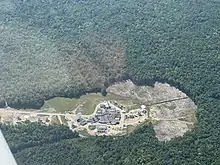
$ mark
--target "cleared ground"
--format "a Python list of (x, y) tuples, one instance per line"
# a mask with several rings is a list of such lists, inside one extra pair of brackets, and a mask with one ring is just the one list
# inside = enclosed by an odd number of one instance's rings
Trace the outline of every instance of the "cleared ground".
[[(83, 115), (91, 115), (94, 111), (96, 107), (100, 102), (107, 101), (116, 101), (129, 114), (137, 114), (137, 111), (140, 109), (141, 105), (145, 105), (149, 115), (149, 117), (143, 116), (133, 118), (125, 119), (124, 124), (128, 126), (122, 130), (120, 134), (129, 133), (135, 129), (142, 124), (148, 122), (152, 122), (153, 124), (157, 139), (162, 141), (171, 139), (178, 136), (182, 136), (186, 132), (193, 129), (194, 125), (196, 121), (195, 112), (197, 107), (190, 98), (188, 98), (186, 94), (175, 88), (170, 86), (169, 84), (155, 83), (154, 87), (148, 86), (136, 86), (133, 82), (129, 81), (124, 82), (115, 84), (111, 86), (107, 89), (108, 95), (104, 97), (99, 93), (92, 93), (84, 95), (79, 98), (75, 98), (71, 99), (58, 97), (47, 101), (43, 107), (44, 111), (51, 111), (53, 110), (58, 113), (63, 112), (69, 112), (74, 114), (81, 111)], [(108, 129), (113, 132), (115, 130)]]
[(159, 140), (170, 140), (175, 137), (177, 136), (181, 136), (186, 132), (194, 127), (194, 123), (196, 122), (195, 113), (196, 107), (194, 103), (188, 98), (184, 99), (169, 102), (156, 105), (150, 107), (150, 116), (153, 118), (151, 119), (156, 121), (154, 124), (154, 128), (156, 135)]
[(57, 116), (52, 116), (51, 121), (52, 124), (60, 124), (60, 122)]
[[(150, 119), (153, 124), (157, 139), (163, 141), (170, 140), (175, 137), (182, 136), (186, 132), (193, 129), (194, 125), (196, 121), (195, 112), (197, 108), (193, 101), (189, 98), (188, 98), (186, 94), (168, 84), (164, 84), (156, 82), (153, 87), (147, 86), (136, 86), (132, 81), (128, 81), (121, 83), (110, 86), (107, 91), (112, 94), (114, 94), (122, 97), (131, 98), (135, 100), (138, 100), (140, 104), (144, 104), (148, 107)], [(134, 119), (128, 119), (133, 121), (135, 125), (136, 120)]]
[(72, 130), (72, 124), (77, 125), (77, 131), (78, 130), (83, 132), (88, 131), (87, 133), (91, 135), (99, 135), (98, 131), (87, 129), (88, 125), (78, 125), (76, 118), (76, 113), (81, 112), (87, 120), (100, 103), (108, 101), (111, 106), (117, 106), (121, 112), (120, 125), (108, 125), (107, 135), (122, 135), (131, 132), (143, 124), (150, 122), (152, 123), (158, 140), (165, 141), (179, 136), (183, 136), (184, 133), (194, 128), (196, 121), (195, 112), (197, 107), (192, 100), (179, 90), (169, 85), (170, 84), (155, 83), (154, 87), (146, 86), (138, 86), (129, 81), (120, 83), (111, 86), (107, 89), (108, 95), (104, 97), (99, 93), (92, 93), (76, 98), (71, 99), (58, 97), (47, 101), (40, 111), (29, 111), (10, 109), (2, 109), (0, 112), (1, 122), (8, 123), (17, 122), (12, 119), (19, 116), (22, 120), (28, 117), (31, 120), (35, 120), (36, 113), (43, 122), (47, 122), (47, 118), (51, 118), (51, 123), (68, 125)]

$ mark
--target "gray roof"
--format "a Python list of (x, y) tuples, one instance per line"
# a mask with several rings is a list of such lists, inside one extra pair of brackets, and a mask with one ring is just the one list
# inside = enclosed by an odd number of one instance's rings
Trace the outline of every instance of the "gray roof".
[(96, 126), (97, 130), (107, 130), (107, 126), (105, 125), (98, 125)]
[(118, 123), (116, 121), (112, 121), (111, 124), (114, 125)]
[(102, 123), (108, 123), (109, 121), (107, 115), (103, 115), (105, 116), (100, 116), (100, 118), (99, 122)]
[(120, 122), (120, 119), (119, 118), (115, 118), (115, 122)]
[(77, 112), (76, 118), (78, 119), (82, 118), (82, 113), (80, 111), (78, 114)]
[(86, 120), (82, 119), (81, 121), (80, 119), (80, 124), (82, 125), (86, 125), (88, 122)]

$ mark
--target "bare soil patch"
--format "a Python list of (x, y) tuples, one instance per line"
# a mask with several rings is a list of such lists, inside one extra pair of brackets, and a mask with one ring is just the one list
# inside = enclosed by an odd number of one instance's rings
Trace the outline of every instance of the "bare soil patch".
[(111, 86), (106, 90), (110, 93), (124, 97), (131, 98), (135, 100), (138, 100), (140, 104), (143, 104), (147, 106), (149, 111), (149, 115), (154, 127), (157, 139), (163, 141), (169, 140), (175, 137), (182, 136), (186, 132), (193, 129), (196, 119), (195, 114), (197, 107), (193, 101), (184, 93), (168, 84), (164, 84), (157, 82), (155, 83), (154, 87), (146, 86), (136, 86), (132, 81), (125, 81), (127, 82), (116, 84)]

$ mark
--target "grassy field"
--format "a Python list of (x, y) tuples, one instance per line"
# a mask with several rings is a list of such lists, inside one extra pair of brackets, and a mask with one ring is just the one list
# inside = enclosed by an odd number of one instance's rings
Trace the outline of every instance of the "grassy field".
[(79, 98), (71, 98), (73, 99), (67, 98), (57, 97), (50, 100), (47, 100), (42, 108), (43, 109), (47, 111), (50, 108), (52, 108), (56, 110), (56, 112), (61, 112), (72, 111), (76, 109), (77, 107), (77, 112), (82, 112), (82, 114), (87, 115), (89, 115), (93, 113), (97, 104), (98, 104), (103, 101), (116, 101), (124, 106), (129, 109), (130, 108), (138, 107), (139, 105), (140, 104), (136, 101), (129, 98), (123, 98), (123, 97), (111, 94), (109, 94), (106, 96), (105, 97), (100, 94), (102, 93), (89, 93), (91, 94), (84, 95)]
[(80, 103), (80, 99), (74, 99), (76, 98), (71, 99), (67, 98), (58, 97), (45, 101), (45, 103), (42, 108), (43, 109), (48, 110), (46, 109), (52, 108), (56, 110), (56, 112), (60, 112), (71, 111), (75, 109), (78, 105)]

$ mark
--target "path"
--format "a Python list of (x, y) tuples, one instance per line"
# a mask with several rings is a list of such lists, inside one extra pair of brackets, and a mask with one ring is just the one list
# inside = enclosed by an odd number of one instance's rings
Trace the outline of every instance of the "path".
[(149, 106), (161, 104), (175, 101), (181, 100), (188, 99), (188, 97), (183, 97), (179, 98), (175, 98), (167, 100), (159, 101), (160, 102), (150, 103), (146, 105)]
[(60, 115), (57, 115), (57, 116), (59, 120), (61, 125), (63, 124), (63, 122)]

